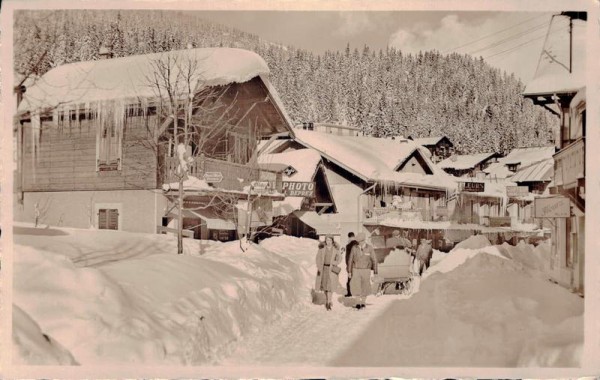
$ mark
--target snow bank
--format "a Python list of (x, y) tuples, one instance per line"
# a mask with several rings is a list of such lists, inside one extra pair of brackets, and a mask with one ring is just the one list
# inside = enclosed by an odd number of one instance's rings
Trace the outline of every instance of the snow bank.
[(579, 367), (583, 343), (583, 299), (548, 281), (534, 277), (517, 262), (503, 257), (497, 247), (486, 247), (481, 250), (455, 249), (446, 258), (426, 272), (418, 292), (408, 299), (397, 301), (371, 323), (370, 327), (333, 361), (334, 366), (390, 366), (507, 367), (528, 366)]
[[(283, 254), (272, 252), (261, 246), (252, 246), (242, 254), (238, 242), (222, 243), (185, 239), (185, 255), (176, 255), (175, 239), (165, 235), (130, 234), (111, 231), (115, 241), (122, 234), (126, 235), (129, 247), (142, 246), (144, 251), (134, 254), (116, 253), (111, 239), (98, 239), (105, 231), (77, 231), (65, 229), (65, 235), (27, 241), (33, 246), (15, 245), (15, 260), (14, 303), (35, 321), (43, 332), (57, 341), (82, 365), (135, 363), (146, 364), (201, 364), (212, 363), (227, 352), (242, 336), (271, 323), (305, 297), (304, 288), (311, 276)], [(307, 254), (313, 262), (317, 243), (313, 240), (296, 239), (297, 255)], [(40, 356), (21, 354), (22, 360), (29, 364), (40, 364)], [(92, 243), (96, 246), (95, 260), (84, 260)], [(29, 349), (33, 341), (20, 338), (20, 345)], [(286, 240), (274, 240), (268, 243), (286, 247)], [(24, 316), (15, 317), (15, 326), (24, 323)], [(72, 262), (92, 264), (96, 267), (78, 267)], [(60, 250), (65, 247), (71, 247), (67, 257)], [(279, 248), (278, 252), (285, 252), (287, 248)]]
[(486, 247), (491, 246), (490, 242), (485, 236), (481, 235), (474, 235), (463, 241), (462, 241), (455, 245), (454, 249), (478, 249)]
[(13, 342), (13, 363), (17, 365), (26, 365), (32, 363), (47, 365), (62, 365), (77, 364), (69, 352), (64, 349), (61, 345), (49, 336), (43, 333), (37, 323), (26, 313), (14, 304), (13, 309), (13, 317), (14, 323), (12, 336)]

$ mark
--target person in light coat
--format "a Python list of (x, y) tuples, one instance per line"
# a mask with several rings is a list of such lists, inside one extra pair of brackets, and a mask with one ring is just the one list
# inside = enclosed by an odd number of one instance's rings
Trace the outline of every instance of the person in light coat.
[(359, 302), (356, 306), (357, 310), (366, 307), (366, 299), (368, 295), (372, 293), (371, 272), (378, 273), (378, 264), (373, 247), (366, 242), (366, 236), (363, 232), (357, 234), (357, 240), (359, 244), (354, 246), (350, 254), (349, 265), (350, 270), (349, 275), (351, 278), (352, 296), (359, 297)]
[(319, 248), (316, 257), (317, 274), (315, 282), (315, 290), (324, 292), (326, 296), (326, 302), (325, 306), (327, 310), (332, 310), (332, 292), (336, 289), (336, 285), (339, 283), (338, 278), (339, 271), (341, 268), (339, 267), (342, 257), (338, 246), (331, 235), (326, 236), (324, 246)]

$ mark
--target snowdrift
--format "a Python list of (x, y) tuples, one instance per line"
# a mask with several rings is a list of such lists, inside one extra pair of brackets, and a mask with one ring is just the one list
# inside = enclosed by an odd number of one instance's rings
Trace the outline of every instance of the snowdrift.
[[(134, 253), (123, 252), (115, 256), (113, 241), (97, 237), (107, 231), (77, 231), (65, 229), (58, 239), (29, 239), (34, 246), (15, 245), (14, 302), (17, 310), (24, 310), (14, 318), (17, 334), (14, 338), (16, 361), (29, 364), (57, 363), (106, 364), (138, 363), (167, 364), (204, 364), (213, 362), (243, 335), (269, 324), (298, 302), (300, 294), (304, 295), (301, 287), (308, 275), (288, 258), (256, 246), (242, 253), (238, 243), (203, 243), (201, 256), (198, 241), (186, 240), (186, 255), (176, 255), (175, 240), (169, 236), (124, 233), (118, 232), (112, 234), (117, 241), (127, 239), (129, 245), (139, 247)], [(73, 360), (57, 354), (52, 346), (40, 344), (44, 333), (63, 347)], [(91, 256), (84, 248), (96, 245), (96, 253)], [(310, 251), (311, 258), (316, 250), (315, 240), (305, 242), (315, 245)], [(90, 264), (96, 267), (79, 267), (73, 262)], [(104, 252), (111, 260), (100, 260), (100, 252)], [(59, 253), (63, 247), (70, 247), (66, 256)], [(310, 250), (299, 249), (306, 254)]]
[(583, 300), (570, 292), (539, 277), (531, 276), (531, 271), (518, 261), (509, 259), (501, 251), (509, 251), (511, 256), (526, 257), (534, 249), (529, 246), (511, 247), (515, 249), (502, 246), (477, 249), (455, 249), (444, 259), (425, 273), (417, 293), (407, 300), (396, 301), (371, 323), (371, 327), (356, 340), (351, 348), (341, 353), (332, 363), (337, 366), (413, 366), (510, 367), (529, 366), (578, 367), (583, 345)]

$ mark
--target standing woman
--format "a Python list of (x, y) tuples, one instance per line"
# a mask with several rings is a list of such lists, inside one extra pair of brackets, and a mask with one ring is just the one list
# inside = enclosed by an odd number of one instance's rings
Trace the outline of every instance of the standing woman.
[(325, 245), (318, 250), (316, 258), (317, 274), (315, 285), (315, 290), (319, 291), (324, 291), (326, 296), (326, 302), (325, 306), (327, 310), (331, 310), (332, 306), (332, 293), (338, 281), (337, 276), (339, 274), (340, 270), (339, 264), (341, 260), (341, 255), (337, 244), (334, 240), (332, 235), (327, 235), (325, 239)]

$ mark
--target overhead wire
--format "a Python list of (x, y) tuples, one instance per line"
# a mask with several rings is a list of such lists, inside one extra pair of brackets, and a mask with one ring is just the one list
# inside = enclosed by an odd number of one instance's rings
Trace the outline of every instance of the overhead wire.
[(477, 39), (462, 45), (446, 50), (442, 52), (443, 54), (456, 51), (457, 50), (483, 40), (487, 38), (492, 37), (506, 31), (513, 29), (530, 21), (537, 19), (541, 17), (546, 17), (547, 15), (546, 14), (542, 14), (525, 20), (519, 23), (513, 25), (504, 29), (496, 31), (487, 35), (481, 37)]

